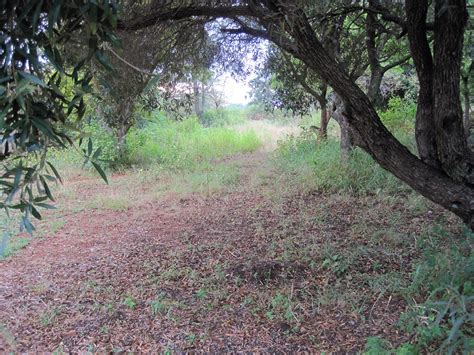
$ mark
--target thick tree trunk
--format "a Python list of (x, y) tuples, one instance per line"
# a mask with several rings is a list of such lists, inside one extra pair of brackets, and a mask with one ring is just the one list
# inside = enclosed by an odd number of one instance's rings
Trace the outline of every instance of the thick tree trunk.
[(433, 89), (434, 97), (434, 119), (436, 130), (436, 140), (439, 158), (444, 171), (455, 180), (474, 185), (474, 166), (471, 153), (468, 148), (463, 121), (463, 116), (460, 95), (460, 82), (463, 42), (464, 31), (468, 16), (465, 0), (435, 0), (434, 64)]
[(373, 105), (377, 108), (383, 107), (383, 100), (381, 92), (381, 85), (384, 73), (381, 67), (376, 67), (373, 69), (371, 69), (371, 75), (368, 90), (368, 96)]
[(441, 167), (438, 159), (433, 112), (434, 99), (433, 98), (433, 61), (429, 44), (426, 34), (426, 27), (428, 4), (427, 0), (406, 0), (407, 29), (407, 33), (409, 40), (411, 54), (415, 64), (420, 86), (418, 97), (415, 129), (415, 133), (418, 151), (420, 158), (426, 163), (436, 168)]
[(469, 78), (469, 74), (466, 74), (468, 75), (462, 77), (463, 89), (464, 110), (463, 111), (463, 120), (466, 137), (468, 140), (470, 136), (471, 121), (470, 123), (470, 97)]
[(117, 108), (116, 115), (117, 120), (115, 124), (116, 129), (115, 132), (117, 142), (117, 146), (118, 162), (124, 162), (126, 153), (126, 136), (133, 123), (133, 113), (134, 107), (133, 100), (124, 100), (119, 103)]
[(332, 116), (336, 122), (338, 122), (340, 129), (340, 140), (341, 154), (341, 158), (345, 163), (349, 160), (354, 143), (353, 134), (352, 134), (347, 116), (346, 109), (345, 105), (340, 97), (336, 94), (333, 104)]

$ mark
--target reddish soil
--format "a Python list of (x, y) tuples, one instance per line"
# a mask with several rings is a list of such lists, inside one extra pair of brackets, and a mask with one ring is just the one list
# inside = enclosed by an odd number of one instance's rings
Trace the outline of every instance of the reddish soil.
[[(197, 195), (182, 197), (171, 195), (155, 202), (150, 202), (122, 211), (94, 209), (68, 213), (65, 217), (66, 224), (56, 234), (34, 239), (26, 248), (0, 263), (0, 351), (33, 352), (62, 350), (67, 352), (104, 351), (241, 351), (281, 352), (309, 350), (322, 351), (357, 351), (363, 349), (367, 336), (382, 336), (395, 345), (409, 340), (395, 325), (406, 306), (403, 300), (388, 293), (376, 292), (363, 282), (368, 276), (410, 270), (410, 258), (415, 256), (408, 246), (404, 261), (398, 255), (388, 256), (375, 253), (356, 259), (341, 275), (322, 268), (321, 249), (329, 242), (342, 248), (367, 244), (363, 236), (354, 235), (352, 225), (364, 212), (368, 202), (355, 199), (328, 203), (323, 195), (316, 193), (286, 197), (283, 204), (276, 206), (256, 189), (217, 193), (207, 198)], [(359, 311), (346, 297), (331, 296), (335, 299), (325, 303), (319, 300), (328, 286), (364, 300)], [(314, 218), (302, 219), (303, 215), (314, 206), (323, 206), (328, 212), (323, 223)], [(88, 183), (81, 193), (93, 195), (108, 187)], [(376, 228), (383, 229), (389, 221), (379, 216), (373, 223)], [(245, 162), (247, 174), (257, 166)], [(357, 268), (356, 276), (349, 278), (351, 268)], [(286, 296), (286, 302), (279, 299), (279, 294)]]

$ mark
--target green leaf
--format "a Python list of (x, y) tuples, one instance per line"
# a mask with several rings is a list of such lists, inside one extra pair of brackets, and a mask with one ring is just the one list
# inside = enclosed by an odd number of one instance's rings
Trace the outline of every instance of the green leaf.
[(92, 164), (104, 181), (108, 184), (108, 180), (106, 175), (102, 168), (96, 163), (92, 161), (91, 162)]
[(32, 25), (33, 31), (36, 31), (37, 26), (39, 17), (40, 15), (43, 2), (43, 0), (38, 1), (38, 2), (33, 14), (32, 19)]
[(35, 203), (35, 205), (46, 209), (56, 209), (56, 207), (52, 205), (45, 203)]
[(51, 169), (57, 179), (62, 183), (63, 183), (62, 179), (59, 173), (52, 163), (48, 162), (47, 163), (48, 165)]
[(40, 176), (40, 179), (41, 181), (46, 194), (51, 201), (54, 201), (54, 199), (47, 183), (43, 176)]
[(41, 79), (34, 75), (27, 73), (23, 71), (18, 71), (19, 75), (25, 79), (33, 83), (42, 87), (47, 87), (47, 86)]
[(155, 75), (149, 80), (144, 90), (145, 93), (155, 86), (158, 81), (159, 81), (160, 77), (157, 75)]
[(32, 205), (30, 205), (32, 215), (37, 219), (40, 220), (42, 219), (42, 216), (41, 215), (36, 208)]
[(105, 52), (101, 50), (99, 50), (95, 52), (95, 56), (98, 61), (107, 69), (110, 71), (113, 71), (113, 67), (108, 58)]
[(22, 218), (22, 227), (30, 234), (32, 234), (35, 229), (33, 225), (31, 223), (28, 217), (24, 216)]
[(93, 147), (93, 143), (90, 137), (88, 140), (88, 147), (87, 152), (89, 154), (87, 154), (89, 158), (92, 154)]
[(102, 149), (100, 146), (94, 153), (92, 157), (92, 160), (96, 160), (100, 155), (102, 151)]

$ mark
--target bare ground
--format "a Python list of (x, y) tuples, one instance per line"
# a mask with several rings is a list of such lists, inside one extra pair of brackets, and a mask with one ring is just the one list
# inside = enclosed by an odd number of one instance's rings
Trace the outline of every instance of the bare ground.
[[(54, 233), (37, 238), (15, 255), (0, 262), (0, 351), (30, 352), (45, 351), (81, 352), (86, 351), (252, 351), (281, 352), (306, 350), (321, 351), (357, 351), (363, 349), (368, 336), (381, 336), (396, 345), (411, 339), (396, 324), (407, 303), (383, 285), (403, 279), (411, 271), (412, 261), (417, 255), (413, 239), (420, 225), (430, 222), (436, 213), (414, 215), (402, 206), (385, 205), (376, 199), (345, 196), (326, 196), (320, 192), (283, 193), (264, 153), (234, 158), (231, 162), (239, 169), (241, 176), (236, 186), (207, 194), (165, 192), (154, 198), (145, 187), (137, 187), (141, 198), (119, 208), (76, 208), (98, 195), (117, 194), (119, 183), (110, 187), (91, 177), (77, 178), (66, 184), (66, 190), (74, 192), (63, 196), (61, 216), (64, 226)], [(407, 238), (402, 241), (398, 237), (402, 231)], [(127, 175), (115, 177), (120, 182)]]

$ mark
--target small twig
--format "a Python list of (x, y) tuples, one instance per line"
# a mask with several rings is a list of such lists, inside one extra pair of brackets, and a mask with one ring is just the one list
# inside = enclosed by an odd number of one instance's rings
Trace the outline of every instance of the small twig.
[(372, 318), (372, 315), (375, 307), (378, 302), (383, 294), (384, 293), (384, 289), (383, 291), (382, 289), (379, 295), (371, 308), (370, 312), (369, 313), (369, 322)]
[(130, 63), (123, 58), (111, 48), (111, 46), (107, 43), (106, 43), (102, 46), (109, 51), (117, 58), (125, 64), (137, 71), (146, 75), (152, 76), (156, 76), (157, 75), (149, 71), (139, 68), (136, 66)]

